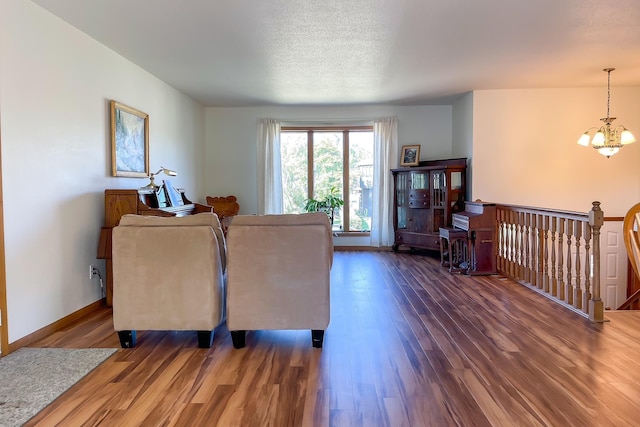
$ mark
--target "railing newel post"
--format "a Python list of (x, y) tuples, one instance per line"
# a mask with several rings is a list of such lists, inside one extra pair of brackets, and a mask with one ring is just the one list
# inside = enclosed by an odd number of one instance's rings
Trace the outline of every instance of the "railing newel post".
[(592, 296), (589, 302), (589, 319), (595, 322), (604, 322), (604, 304), (600, 297), (600, 230), (604, 222), (604, 213), (600, 207), (600, 201), (594, 201), (592, 204), (593, 206), (589, 213), (589, 224), (592, 230), (592, 249), (593, 279), (591, 284), (592, 290)]

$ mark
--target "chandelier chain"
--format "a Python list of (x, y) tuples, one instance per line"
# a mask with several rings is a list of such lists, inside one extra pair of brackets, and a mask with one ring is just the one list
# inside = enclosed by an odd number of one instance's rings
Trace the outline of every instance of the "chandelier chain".
[(605, 117), (609, 118), (610, 116), (610, 77), (612, 69), (607, 69), (608, 75), (608, 87), (607, 106), (607, 116)]

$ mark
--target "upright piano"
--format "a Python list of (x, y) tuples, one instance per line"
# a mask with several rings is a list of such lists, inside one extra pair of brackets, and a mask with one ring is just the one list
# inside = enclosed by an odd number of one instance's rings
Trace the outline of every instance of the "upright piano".
[(496, 219), (496, 205), (493, 203), (487, 203), (479, 201), (473, 202), (465, 202), (465, 210), (461, 212), (452, 214), (452, 222), (453, 228), (467, 231), (468, 264), (467, 269), (467, 274), (474, 275), (487, 275), (497, 273), (496, 266), (496, 252), (497, 248), (496, 241), (497, 236)]
[(191, 202), (186, 196), (183, 189), (174, 189), (178, 195), (178, 202), (173, 206), (166, 196), (163, 185), (157, 191), (145, 189), (105, 189), (105, 224), (101, 229), (97, 254), (97, 259), (106, 259), (106, 269), (105, 298), (107, 307), (112, 305), (112, 291), (113, 287), (111, 241), (113, 227), (117, 226), (122, 216), (126, 214), (134, 214), (169, 217), (190, 215), (202, 212), (213, 212), (213, 207)]

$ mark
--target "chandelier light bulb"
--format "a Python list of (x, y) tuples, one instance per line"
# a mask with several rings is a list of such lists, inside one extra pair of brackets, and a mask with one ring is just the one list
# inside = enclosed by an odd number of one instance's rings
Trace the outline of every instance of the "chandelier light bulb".
[(591, 138), (588, 132), (586, 132), (579, 138), (578, 143), (580, 145), (585, 147), (589, 147), (588, 146)]
[(630, 143), (636, 142), (636, 140), (632, 133), (625, 128), (623, 126), (623, 131), (621, 132), (620, 139), (622, 145), (632, 144)]
[(605, 137), (605, 133), (601, 130), (594, 135), (592, 142), (592, 146), (603, 146), (605, 142), (606, 138)]

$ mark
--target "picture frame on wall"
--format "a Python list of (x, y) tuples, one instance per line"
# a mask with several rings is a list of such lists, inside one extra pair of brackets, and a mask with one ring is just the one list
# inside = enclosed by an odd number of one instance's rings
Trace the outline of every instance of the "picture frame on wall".
[(149, 115), (145, 113), (116, 101), (110, 100), (112, 175), (124, 177), (149, 177)]
[(401, 151), (400, 166), (418, 166), (420, 157), (420, 145), (403, 145)]

